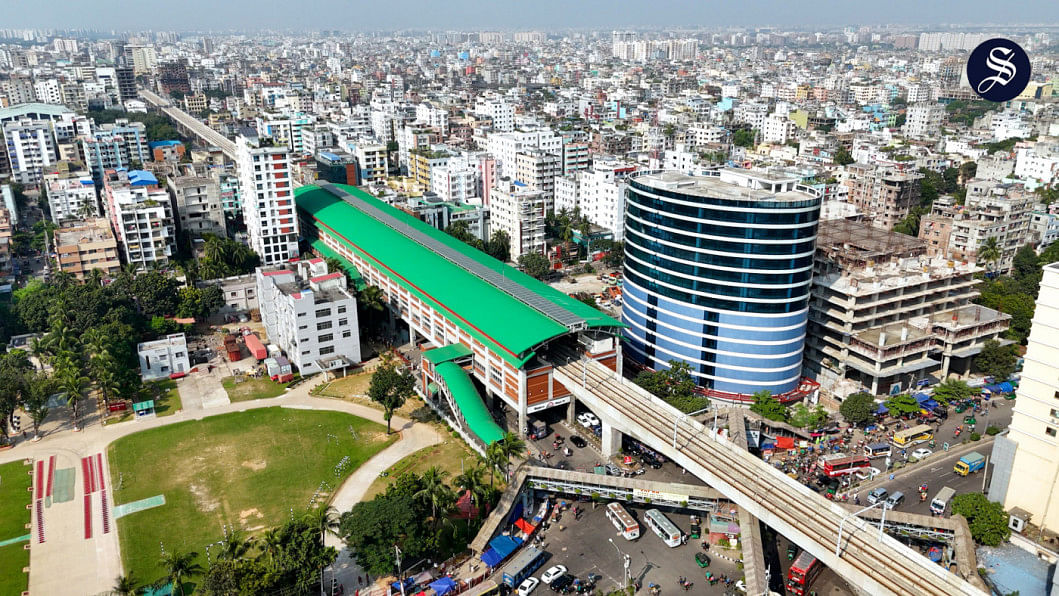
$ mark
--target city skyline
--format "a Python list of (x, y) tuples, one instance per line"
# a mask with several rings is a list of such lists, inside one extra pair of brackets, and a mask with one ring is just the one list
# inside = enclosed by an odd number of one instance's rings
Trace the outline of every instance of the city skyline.
[(307, 11), (304, 6), (270, 0), (263, 2), (232, 0), (221, 4), (197, 0), (177, 4), (151, 0), (130, 11), (126, 3), (113, 0), (93, 0), (87, 3), (64, 0), (35, 3), (18, 0), (8, 15), (8, 28), (79, 28), (105, 30), (207, 30), (212, 31), (278, 29), (285, 30), (334, 29), (348, 31), (407, 29), (563, 29), (620, 27), (828, 27), (891, 24), (917, 26), (953, 24), (1010, 26), (1059, 22), (1059, 4), (1039, 2), (1005, 5), (1002, 13), (994, 3), (948, 1), (923, 3), (901, 0), (892, 3), (884, 20), (872, 6), (823, 0), (810, 3), (762, 2), (752, 11), (741, 3), (702, 4), (667, 0), (650, 3), (628, 3), (619, 7), (600, 0), (584, 0), (578, 4), (579, 10), (571, 11), (568, 4), (554, 0), (505, 4), (462, 0), (442, 4), (410, 0), (400, 0), (382, 5), (325, 0), (314, 1)]

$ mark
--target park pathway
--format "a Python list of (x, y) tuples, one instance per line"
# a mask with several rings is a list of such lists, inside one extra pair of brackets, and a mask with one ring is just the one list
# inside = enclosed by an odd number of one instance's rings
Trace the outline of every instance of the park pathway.
[[(78, 432), (63, 430), (52, 431), (37, 442), (22, 441), (13, 448), (0, 453), (0, 463), (30, 459), (44, 462), (44, 475), (33, 482), (48, 483), (50, 459), (55, 456), (59, 468), (73, 468), (76, 476), (71, 501), (44, 507), (40, 517), (33, 513), (29, 589), (31, 595), (71, 593), (100, 594), (110, 590), (116, 577), (122, 573), (117, 524), (110, 517), (113, 484), (106, 461), (107, 446), (116, 439), (145, 430), (222, 414), (276, 406), (292, 408), (343, 412), (386, 425), (382, 412), (375, 408), (338, 399), (312, 396), (310, 383), (303, 383), (280, 397), (238, 402), (207, 409), (183, 410), (171, 416), (131, 420), (112, 425), (90, 424)], [(394, 416), (390, 423), (401, 439), (366, 462), (346, 480), (332, 498), (332, 504), (340, 511), (346, 511), (360, 500), (378, 474), (403, 458), (442, 440), (433, 427)], [(340, 561), (345, 561), (342, 582), (353, 573), (348, 552), (343, 552)], [(337, 538), (328, 536), (328, 544), (341, 545)], [(38, 540), (39, 533), (45, 535), (44, 543)]]

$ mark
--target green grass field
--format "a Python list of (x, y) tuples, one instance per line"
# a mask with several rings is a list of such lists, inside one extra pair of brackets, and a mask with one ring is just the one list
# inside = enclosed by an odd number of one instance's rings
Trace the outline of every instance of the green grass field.
[[(115, 441), (108, 449), (112, 478), (123, 478), (123, 487), (113, 495), (117, 505), (164, 493), (167, 505), (125, 516), (117, 521), (124, 567), (142, 581), (154, 581), (163, 575), (157, 563), (162, 542), (167, 550), (198, 551), (200, 564), (206, 567), (205, 546), (222, 538), (222, 524), (244, 529), (251, 534), (289, 519), (291, 509), (303, 512), (322, 480), (336, 487), (346, 475), (397, 438), (385, 436), (385, 426), (342, 413), (284, 409), (274, 407), (216, 416), (136, 433)], [(350, 462), (336, 479), (334, 470), (345, 455)], [(358, 437), (354, 438), (349, 430), (351, 425)]]
[(285, 393), (286, 385), (275, 382), (267, 378), (249, 379), (239, 382), (233, 377), (222, 378), (222, 385), (228, 395), (231, 402), (277, 397)]
[[(31, 512), (25, 508), (33, 499), (28, 489), (32, 483), (31, 468), (18, 461), (6, 464), (0, 465), (0, 541), (11, 539), (30, 533), (24, 526), (30, 522)], [(22, 572), (23, 568), (29, 565), (29, 551), (24, 550), (25, 541), (0, 548), (0, 594), (18, 594), (28, 589), (28, 575)]]

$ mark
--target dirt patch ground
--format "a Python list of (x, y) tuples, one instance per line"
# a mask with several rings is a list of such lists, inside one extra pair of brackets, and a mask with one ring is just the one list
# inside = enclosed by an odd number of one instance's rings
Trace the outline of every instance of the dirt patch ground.
[(267, 466), (267, 462), (264, 460), (257, 460), (255, 461), (243, 461), (241, 465), (251, 470), (258, 471), (265, 469)]

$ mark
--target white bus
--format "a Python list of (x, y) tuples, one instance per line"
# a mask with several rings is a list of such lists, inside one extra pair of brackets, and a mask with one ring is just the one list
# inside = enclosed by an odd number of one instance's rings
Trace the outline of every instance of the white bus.
[(607, 505), (606, 514), (607, 517), (626, 540), (632, 541), (637, 539), (640, 535), (640, 527), (638, 523), (627, 511), (620, 503), (613, 502)]
[(677, 527), (657, 509), (651, 509), (645, 512), (645, 522), (664, 542), (668, 547), (675, 547), (681, 545), (681, 533)]

